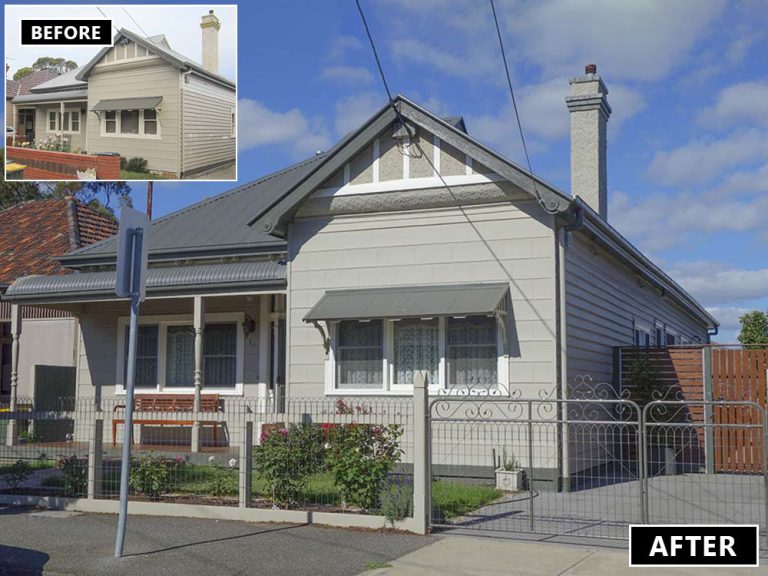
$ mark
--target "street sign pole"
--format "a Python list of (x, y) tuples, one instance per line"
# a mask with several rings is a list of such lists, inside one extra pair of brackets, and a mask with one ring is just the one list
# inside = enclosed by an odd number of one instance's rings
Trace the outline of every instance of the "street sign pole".
[(125, 380), (125, 413), (121, 464), (119, 514), (114, 556), (120, 558), (123, 553), (127, 518), (133, 424), (134, 395), (136, 368), (136, 355), (138, 331), (139, 304), (145, 299), (148, 243), (145, 233), (149, 227), (149, 220), (147, 216), (130, 208), (124, 208), (121, 213), (118, 241), (118, 253), (116, 271), (116, 284), (115, 291), (118, 297), (130, 297), (130, 315), (127, 366)]

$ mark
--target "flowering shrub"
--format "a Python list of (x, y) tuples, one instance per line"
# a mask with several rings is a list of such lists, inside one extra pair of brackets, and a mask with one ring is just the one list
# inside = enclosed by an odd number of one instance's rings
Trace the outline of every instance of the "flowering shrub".
[(352, 415), (356, 414), (361, 415), (368, 415), (373, 414), (373, 409), (372, 407), (359, 404), (353, 406), (347, 402), (343, 398), (339, 398), (336, 402), (336, 413), (339, 415)]
[(380, 493), (388, 476), (400, 459), (403, 452), (399, 445), (402, 429), (396, 425), (383, 426), (352, 424), (348, 424), (331, 430), (330, 449), (326, 457), (327, 464), (346, 503), (368, 510), (378, 508)]
[(389, 476), (390, 477), (380, 495), (380, 512), (393, 527), (397, 522), (413, 515), (413, 485), (410, 477)]
[(254, 449), (254, 465), (264, 482), (273, 503), (286, 506), (299, 499), (305, 487), (309, 476), (322, 470), (324, 466), (323, 440), (323, 430), (317, 424), (299, 424), (285, 428), (273, 429), (262, 433), (260, 445)]
[(58, 459), (56, 465), (62, 472), (64, 483), (65, 494), (69, 496), (80, 496), (86, 493), (87, 487), (87, 469), (86, 462), (75, 455), (70, 456), (63, 456)]
[(132, 463), (129, 479), (129, 486), (134, 493), (153, 498), (157, 498), (171, 490), (173, 472), (185, 464), (182, 458), (171, 460), (155, 456), (150, 452)]
[(68, 141), (56, 135), (45, 138), (39, 139), (35, 141), (35, 147), (40, 150), (60, 152), (70, 152), (70, 145)]

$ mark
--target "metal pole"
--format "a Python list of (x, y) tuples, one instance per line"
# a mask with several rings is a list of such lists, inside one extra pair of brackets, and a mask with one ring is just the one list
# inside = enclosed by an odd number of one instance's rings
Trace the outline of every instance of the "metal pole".
[(530, 528), (531, 532), (535, 532), (534, 515), (534, 496), (533, 492), (534, 488), (533, 483), (533, 437), (532, 402), (528, 400), (528, 424), (527, 428), (528, 442), (528, 478), (527, 480), (529, 496), (529, 514)]
[(115, 547), (115, 557), (121, 557), (123, 552), (127, 515), (132, 433), (133, 429), (133, 402), (134, 394), (136, 350), (138, 327), (138, 318), (140, 298), (140, 283), (143, 230), (139, 228), (133, 231), (132, 267), (133, 271), (131, 281), (132, 288), (128, 354), (126, 380), (126, 403), (121, 467), (119, 518)]

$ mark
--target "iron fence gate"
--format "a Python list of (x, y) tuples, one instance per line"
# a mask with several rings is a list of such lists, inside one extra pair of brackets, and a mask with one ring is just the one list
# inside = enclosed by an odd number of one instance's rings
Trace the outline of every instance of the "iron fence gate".
[[(765, 528), (768, 482), (766, 468), (728, 473), (715, 470), (713, 454), (737, 444), (744, 450), (766, 454), (766, 425), (764, 408), (752, 402), (656, 400), (642, 407), (630, 400), (599, 397), (571, 399), (520, 399), (489, 396), (458, 395), (437, 397), (429, 403), (431, 502), (431, 527), (441, 529), (483, 531), (614, 539), (627, 539), (629, 523), (758, 523)], [(729, 415), (705, 423), (691, 415), (713, 410)]]

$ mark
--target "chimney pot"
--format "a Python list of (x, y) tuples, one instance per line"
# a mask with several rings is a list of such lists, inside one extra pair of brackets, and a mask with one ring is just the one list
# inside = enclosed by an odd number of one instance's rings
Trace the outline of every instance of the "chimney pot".
[(597, 68), (596, 64), (587, 64), (585, 67), (585, 73), (588, 74), (596, 74), (597, 72)]

